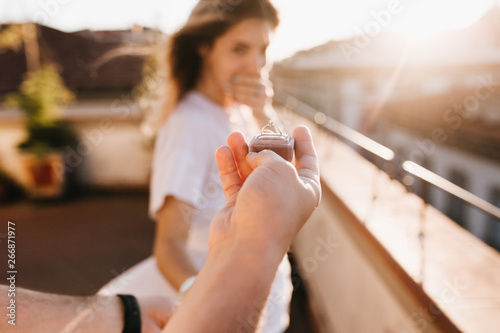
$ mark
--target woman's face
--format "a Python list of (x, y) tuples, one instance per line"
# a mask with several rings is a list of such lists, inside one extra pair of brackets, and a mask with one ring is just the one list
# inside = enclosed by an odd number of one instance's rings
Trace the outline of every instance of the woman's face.
[(260, 78), (261, 72), (266, 64), (266, 50), (268, 46), (273, 29), (269, 23), (260, 19), (252, 18), (243, 21), (234, 26), (221, 36), (216, 39), (212, 47), (201, 48), (200, 53), (203, 58), (202, 80), (203, 79), (217, 85), (222, 89), (232, 82), (239, 76), (246, 76)]

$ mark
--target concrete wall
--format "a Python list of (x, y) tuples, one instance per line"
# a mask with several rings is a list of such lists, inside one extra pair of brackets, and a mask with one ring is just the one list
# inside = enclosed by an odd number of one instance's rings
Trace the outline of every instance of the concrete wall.
[[(66, 119), (75, 130), (80, 138), (80, 144), (74, 149), (67, 147), (65, 151), (66, 157), (70, 162), (69, 167), (70, 172), (76, 172), (83, 185), (91, 187), (108, 188), (147, 188), (149, 183), (150, 169), (152, 154), (152, 141), (141, 133), (141, 117), (137, 110), (125, 105), (118, 105), (112, 101), (85, 103), (71, 107), (66, 113)], [(24, 121), (19, 112), (10, 110), (0, 112), (0, 163), (5, 170), (20, 183), (25, 184), (27, 175), (22, 164), (22, 155), (16, 148), (17, 144), (25, 138)]]
[[(344, 228), (344, 223), (352, 220), (340, 207), (337, 201), (330, 196), (324, 196), (321, 204), (313, 216), (303, 228), (294, 243), (295, 254), (298, 259), (300, 270), (316, 305), (319, 316), (320, 324), (324, 332), (367, 332), (374, 333), (397, 332), (414, 333), (421, 332), (415, 324), (411, 315), (413, 311), (408, 311), (395, 294), (394, 289), (399, 289), (400, 296), (404, 295), (397, 284), (391, 285), (379, 271), (363, 247), (357, 244), (356, 237), (349, 228)], [(426, 332), (439, 332), (436, 328), (430, 327)], [(414, 305), (414, 312), (419, 308)]]
[(415, 195), (407, 192), (402, 184), (392, 179), (340, 141), (306, 119), (281, 110), (282, 120), (288, 132), (299, 123), (310, 127), (319, 156), (323, 191), (322, 203), (299, 234), (293, 246), (298, 271), (302, 274), (311, 297), (323, 332), (400, 332), (498, 332), (499, 322), (500, 281), (497, 277), (500, 266), (499, 254)]

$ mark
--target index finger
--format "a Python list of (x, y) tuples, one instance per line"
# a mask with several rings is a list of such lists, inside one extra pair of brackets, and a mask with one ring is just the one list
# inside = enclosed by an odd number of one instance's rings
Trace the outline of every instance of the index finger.
[(240, 132), (232, 132), (227, 139), (227, 143), (232, 152), (237, 167), (242, 181), (244, 181), (249, 176), (253, 169), (251, 168), (246, 160), (246, 157), (248, 153), (248, 146), (245, 140), (244, 135)]
[(242, 185), (242, 181), (238, 172), (237, 166), (231, 151), (229, 147), (225, 146), (220, 146), (216, 152), (216, 158), (217, 164), (223, 187), (224, 194), (226, 198), (226, 204), (235, 204), (237, 195)]

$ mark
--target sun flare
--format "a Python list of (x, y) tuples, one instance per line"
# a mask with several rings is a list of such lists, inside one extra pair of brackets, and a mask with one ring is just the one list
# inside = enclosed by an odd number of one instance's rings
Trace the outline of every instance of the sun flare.
[(472, 14), (477, 11), (468, 4), (453, 1), (445, 0), (439, 2), (435, 1), (423, 0), (424, 1), (413, 2), (405, 6), (398, 20), (396, 29), (406, 34), (411, 38), (417, 40), (423, 40), (441, 31), (459, 29), (464, 28), (474, 22), (479, 16)]

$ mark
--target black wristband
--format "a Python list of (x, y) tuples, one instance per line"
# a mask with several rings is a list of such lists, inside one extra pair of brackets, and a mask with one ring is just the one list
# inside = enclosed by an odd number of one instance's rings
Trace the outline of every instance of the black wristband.
[(137, 300), (134, 296), (130, 295), (124, 295), (120, 294), (116, 296), (118, 296), (122, 301), (124, 305), (125, 310), (124, 315), (124, 326), (123, 333), (141, 333), (141, 322), (140, 311), (139, 306)]

